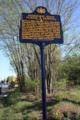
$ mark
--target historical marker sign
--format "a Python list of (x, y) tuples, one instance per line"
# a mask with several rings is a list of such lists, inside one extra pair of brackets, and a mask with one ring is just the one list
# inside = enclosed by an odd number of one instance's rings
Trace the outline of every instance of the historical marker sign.
[(53, 43), (59, 43), (57, 44), (63, 43), (63, 39), (62, 30), (60, 16), (58, 15), (52, 15), (49, 13), (48, 12), (46, 8), (42, 7), (37, 7), (35, 11), (32, 13), (22, 13), (22, 17), (20, 25), (20, 40), (21, 42), (32, 43), (36, 43), (38, 44), (40, 42), (44, 42), (48, 44)]
[(44, 7), (37, 7), (33, 13), (22, 13), (22, 16), (20, 24), (20, 42), (29, 43), (34, 43), (38, 45), (39, 45), (41, 54), (41, 66), (42, 82), (42, 100), (43, 116), (43, 120), (47, 120), (46, 102), (46, 89), (45, 72), (45, 62), (44, 49), (45, 45), (52, 44), (50, 43), (55, 43), (59, 44), (63, 43), (63, 37), (61, 23), (60, 16), (58, 15), (52, 15), (49, 13), (48, 12), (46, 8)]

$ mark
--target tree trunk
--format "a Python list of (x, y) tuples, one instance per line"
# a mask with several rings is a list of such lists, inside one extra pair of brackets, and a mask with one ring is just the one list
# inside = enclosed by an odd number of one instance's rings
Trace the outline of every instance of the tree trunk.
[(20, 69), (17, 71), (18, 75), (17, 74), (18, 78), (18, 81), (20, 92), (25, 92), (25, 77), (23, 65), (23, 64), (22, 60), (20, 64)]

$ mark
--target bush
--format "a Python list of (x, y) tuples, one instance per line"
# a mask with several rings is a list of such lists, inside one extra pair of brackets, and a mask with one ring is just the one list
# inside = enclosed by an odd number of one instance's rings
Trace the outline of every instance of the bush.
[(23, 101), (25, 102), (20, 102), (16, 103), (14, 108), (16, 112), (21, 112), (28, 108), (32, 106), (32, 103), (31, 102), (27, 102)]
[(15, 92), (8, 93), (8, 96), (7, 97), (3, 97), (2, 100), (3, 105), (6, 106), (13, 104), (18, 100), (16, 99), (20, 96), (20, 92), (17, 90), (13, 91)]
[[(2, 103), (0, 103), (0, 109), (2, 109), (3, 108), (3, 104)], [(1, 102), (1, 101), (0, 101)]]
[(70, 84), (74, 83), (72, 84), (75, 85), (79, 85), (80, 83), (80, 55), (74, 55), (76, 54), (69, 56), (64, 60), (64, 61), (61, 68), (61, 73), (60, 71), (61, 75), (61, 79), (62, 78), (68, 79)]
[(29, 91), (34, 92), (37, 84), (35, 80), (29, 80), (31, 79), (25, 81), (26, 87), (26, 91), (28, 91), (31, 92)]
[(2, 117), (1, 116), (0, 120), (14, 120), (14, 114), (13, 110), (9, 108), (5, 108), (3, 112)]
[(73, 120), (73, 116), (76, 120), (80, 120), (78, 119), (80, 115), (80, 107), (78, 107), (78, 106), (73, 104), (69, 102), (62, 102), (58, 103), (57, 105), (55, 105), (50, 114), (51, 114), (51, 115), (53, 119), (54, 120), (54, 119), (59, 120), (63, 120), (65, 118), (72, 120)]
[(54, 89), (57, 90), (66, 90), (67, 84), (68, 84), (68, 80), (64, 79), (63, 79), (59, 81), (55, 81), (54, 84)]
[[(32, 112), (28, 115), (28, 120), (42, 120), (39, 112), (34, 111)], [(26, 120), (26, 119), (25, 118), (25, 120)]]
[(7, 107), (6, 109), (5, 107), (0, 118), (0, 120), (23, 120), (23, 116), (21, 112), (19, 113), (15, 113), (15, 112), (11, 107)]
[(61, 101), (65, 98), (67, 97), (65, 96), (68, 96), (67, 92), (63, 91), (58, 91), (60, 92), (55, 93), (55, 95), (54, 95), (57, 101)]

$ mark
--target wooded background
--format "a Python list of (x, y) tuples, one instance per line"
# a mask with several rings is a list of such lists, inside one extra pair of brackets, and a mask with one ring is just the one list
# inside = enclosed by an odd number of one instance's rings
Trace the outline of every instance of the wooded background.
[(19, 42), (19, 31), (21, 15), (22, 12), (29, 13), (33, 12), (37, 6), (42, 6), (46, 7), (48, 11), (52, 14), (57, 14), (61, 16), (62, 25), (64, 38), (64, 42), (63, 45), (53, 45), (53, 44), (46, 47), (45, 52), (45, 57), (46, 63), (45, 67), (46, 71), (46, 77), (47, 93), (51, 93), (54, 91), (55, 87), (55, 82), (58, 81), (65, 79), (71, 82), (78, 84), (80, 84), (80, 39), (80, 34), (79, 36), (80, 30), (80, 24), (78, 24), (79, 20), (79, 14), (77, 13), (79, 8), (80, 2), (79, 0), (70, 0), (72, 1), (66, 0), (18, 0), (0, 0), (0, 49), (2, 49), (10, 60), (10, 63), (16, 73), (19, 86), (21, 92), (24, 92), (27, 87), (33, 85), (33, 91), (35, 87), (36, 96), (40, 94), (41, 80), (41, 75), (40, 70), (41, 66), (40, 61), (40, 52), (38, 47), (32, 44), (23, 44)]

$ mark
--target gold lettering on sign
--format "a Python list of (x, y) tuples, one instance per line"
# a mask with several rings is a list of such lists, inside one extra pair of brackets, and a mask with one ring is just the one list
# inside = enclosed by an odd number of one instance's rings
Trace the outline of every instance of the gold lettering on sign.
[(22, 38), (25, 39), (32, 39), (43, 40), (47, 40), (60, 39), (61, 38), (60, 27), (60, 23), (56, 21), (56, 19), (52, 16), (37, 15), (27, 15), (29, 16), (25, 19), (27, 20), (22, 20)]

